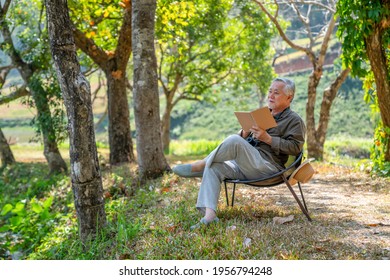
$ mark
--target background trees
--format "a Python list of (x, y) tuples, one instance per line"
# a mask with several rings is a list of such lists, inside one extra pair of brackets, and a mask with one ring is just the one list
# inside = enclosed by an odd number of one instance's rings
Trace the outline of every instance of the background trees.
[(387, 175), (390, 174), (390, 80), (389, 68), (390, 20), (390, 2), (378, 0), (371, 1), (340, 0), (337, 5), (338, 13), (340, 17), (340, 26), (338, 34), (342, 41), (343, 45), (343, 60), (346, 66), (352, 68), (353, 75), (362, 77), (365, 81), (365, 88), (367, 91), (366, 99), (372, 103), (374, 111), (379, 109), (381, 120), (378, 124), (375, 135), (375, 145), (371, 157), (374, 163), (374, 171)]
[(18, 1), (18, 3), (7, 0), (0, 10), (0, 31), (3, 37), (2, 48), (8, 56), (11, 62), (7, 65), (2, 67), (5, 81), (0, 84), (0, 89), (4, 86), (8, 73), (13, 69), (17, 69), (24, 84), (11, 87), (7, 96), (0, 99), (0, 104), (5, 103), (23, 96), (31, 95), (32, 99), (31, 103), (35, 106), (37, 113), (35, 120), (38, 130), (42, 136), (44, 147), (44, 154), (49, 165), (50, 173), (57, 172), (63, 172), (67, 170), (67, 166), (60, 153), (58, 148), (58, 144), (62, 139), (64, 128), (62, 111), (58, 106), (60, 94), (55, 78), (51, 75), (50, 56), (47, 45), (47, 34), (41, 27), (43, 17), (37, 17), (39, 9), (42, 9), (40, 1)]
[(131, 133), (127, 91), (129, 83), (127, 75), (127, 68), (132, 48), (131, 34), (132, 30), (131, 23), (132, 13), (130, 0), (115, 1), (68, 1), (71, 8), (74, 24), (73, 28), (76, 45), (104, 72), (107, 83), (108, 113), (108, 136), (110, 147), (110, 163), (114, 165), (117, 164), (135, 161)]
[(271, 74), (269, 43), (273, 31), (265, 17), (255, 9), (252, 3), (245, 1), (217, 0), (174, 1), (170, 0), (158, 1), (156, 31), (158, 62), (158, 77), (164, 97), (164, 110), (161, 122), (163, 148), (168, 151), (170, 139), (171, 122), (171, 112), (181, 100), (202, 101), (216, 103), (220, 97), (215, 91), (216, 87), (220, 91), (227, 88), (239, 87), (243, 95), (242, 89), (256, 86), (258, 91), (264, 91), (268, 84)]
[(0, 157), (2, 164), (0, 167), (3, 167), (9, 164), (13, 164), (15, 161), (15, 160), (14, 156), (2, 131), (0, 127)]
[[(338, 90), (348, 75), (350, 70), (347, 68), (340, 71), (338, 75), (323, 92), (321, 105), (318, 122), (316, 122), (315, 108), (317, 93), (317, 88), (323, 75), (324, 64), (330, 41), (334, 34), (334, 29), (336, 25), (335, 11), (335, 4), (333, 0), (319, 2), (307, 1), (274, 1), (272, 5), (267, 5), (261, 1), (257, 0), (253, 0), (270, 19), (276, 27), (283, 40), (292, 48), (305, 54), (310, 61), (312, 68), (312, 72), (309, 78), (307, 90), (306, 120), (307, 130), (307, 142), (308, 156), (319, 159), (323, 159), (323, 152), (330, 115), (331, 106), (336, 96)], [(284, 29), (281, 21), (290, 20), (289, 15), (294, 15), (298, 23), (297, 30), (300, 34), (288, 33)], [(307, 40), (298, 42), (296, 39), (302, 37), (302, 33)], [(321, 16), (321, 20), (317, 19)], [(313, 16), (314, 12), (316, 16)]]

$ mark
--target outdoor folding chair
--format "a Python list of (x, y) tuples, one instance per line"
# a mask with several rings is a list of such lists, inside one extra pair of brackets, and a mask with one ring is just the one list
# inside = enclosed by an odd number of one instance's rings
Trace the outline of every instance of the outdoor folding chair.
[[(232, 201), (231, 206), (234, 206), (234, 201), (236, 185), (239, 184), (250, 185), (250, 186), (262, 188), (267, 187), (271, 187), (279, 185), (285, 183), (295, 199), (304, 215), (306, 216), (309, 221), (312, 221), (308, 211), (302, 190), (301, 185), (299, 181), (297, 183), (301, 194), (302, 202), (299, 198), (292, 187), (289, 181), (291, 175), (295, 169), (299, 167), (302, 162), (303, 152), (301, 152), (290, 165), (287, 162), (287, 166), (285, 169), (278, 172), (273, 175), (263, 178), (249, 180), (229, 179), (225, 179), (224, 182), (226, 197), (226, 202), (229, 207), (229, 203), (227, 183), (233, 183), (232, 197)], [(287, 161), (291, 163), (291, 160)]]

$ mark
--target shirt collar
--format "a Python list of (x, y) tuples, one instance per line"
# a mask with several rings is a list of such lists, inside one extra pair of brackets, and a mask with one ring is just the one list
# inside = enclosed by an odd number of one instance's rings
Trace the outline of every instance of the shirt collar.
[(274, 118), (275, 120), (279, 120), (283, 118), (284, 116), (289, 115), (287, 114), (291, 111), (290, 107), (288, 107), (281, 112), (275, 115)]

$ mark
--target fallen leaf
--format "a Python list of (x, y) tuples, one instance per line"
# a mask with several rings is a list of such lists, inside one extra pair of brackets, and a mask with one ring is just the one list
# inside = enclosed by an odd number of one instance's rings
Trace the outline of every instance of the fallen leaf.
[(365, 226), (372, 227), (376, 227), (380, 225), (381, 224), (375, 223), (377, 224), (368, 224)]
[(377, 223), (374, 223), (366, 224), (367, 227), (371, 227), (386, 226), (390, 226), (387, 224), (385, 224), (381, 222)]
[(172, 223), (168, 225), (167, 230), (170, 232), (176, 231), (175, 230), (177, 226), (174, 224)]
[(170, 188), (168, 187), (165, 187), (161, 188), (160, 192), (162, 193), (166, 193), (170, 192)]
[(326, 250), (322, 247), (316, 246), (314, 247), (316, 251), (321, 252)]
[(104, 194), (104, 197), (107, 199), (112, 197), (112, 196), (107, 190)]
[(281, 252), (280, 254), (279, 254), (282, 259), (287, 260), (288, 258), (288, 256)]
[(229, 225), (226, 229), (229, 231), (233, 231), (236, 230), (236, 226), (234, 225), (230, 226)]
[(324, 243), (324, 242), (328, 242), (331, 240), (329, 239), (320, 239), (322, 240), (318, 240), (317, 242)]
[(250, 245), (252, 240), (250, 239), (252, 238), (245, 238), (243, 243), (244, 247), (249, 247)]
[(123, 260), (130, 259), (131, 256), (129, 255), (131, 254), (125, 253), (123, 255), (122, 253), (119, 257), (119, 260)]
[(289, 215), (291, 216), (283, 217), (274, 217), (273, 219), (273, 223), (276, 224), (284, 224), (290, 222), (294, 220), (294, 215)]

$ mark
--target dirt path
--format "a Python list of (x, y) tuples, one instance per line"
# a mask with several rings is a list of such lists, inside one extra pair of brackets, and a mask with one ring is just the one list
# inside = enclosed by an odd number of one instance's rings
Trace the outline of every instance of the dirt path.
[(345, 230), (347, 234), (343, 239), (358, 247), (365, 247), (376, 246), (380, 247), (384, 250), (383, 255), (390, 259), (390, 181), (382, 179), (374, 179), (364, 173), (358, 173), (354, 172), (350, 169), (341, 167), (329, 168), (325, 168), (317, 165), (317, 169), (321, 172), (316, 174), (315, 178), (308, 184), (306, 192), (314, 215), (318, 215), (333, 219), (340, 220), (340, 226)]
[[(327, 243), (335, 245), (335, 240), (340, 244), (358, 252), (360, 256), (367, 251), (367, 259), (390, 259), (390, 181), (382, 178), (372, 178), (364, 172), (358, 172), (346, 167), (318, 164), (314, 164), (316, 173), (311, 181), (303, 186), (304, 195), (311, 215), (313, 219), (313, 233), (326, 237), (321, 240), (325, 247)], [(286, 187), (261, 189), (261, 197), (267, 197), (276, 205), (294, 205), (298, 207), (294, 199)], [(259, 189), (251, 189), (239, 188), (239, 196), (243, 197), (252, 195), (254, 191), (259, 193)], [(295, 186), (297, 193), (300, 191)]]

